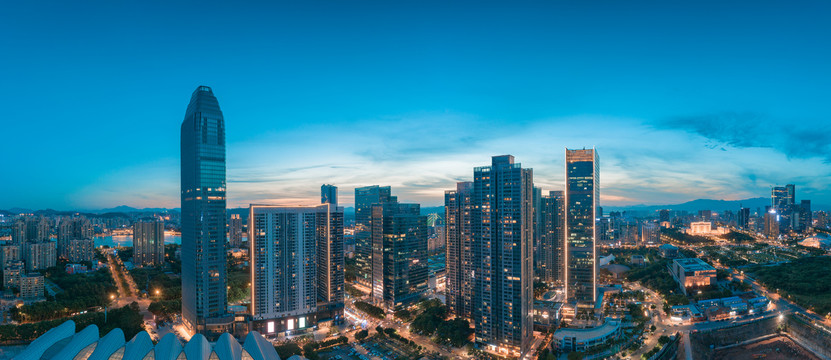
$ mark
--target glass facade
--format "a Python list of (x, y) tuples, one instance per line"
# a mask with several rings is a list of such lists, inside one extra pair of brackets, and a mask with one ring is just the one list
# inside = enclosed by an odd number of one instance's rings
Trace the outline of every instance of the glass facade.
[(224, 119), (217, 100), (209, 86), (199, 86), (193, 93), (181, 127), (181, 161), (182, 257), (182, 315), (184, 325), (193, 333), (201, 333), (211, 339), (226, 329), (232, 319), (227, 312), (226, 267), (226, 196), (225, 133)]
[(474, 279), (473, 320), (475, 327), (475, 340), (490, 350), (514, 354), (527, 353), (532, 338), (533, 324), (532, 290), (533, 278), (533, 175), (531, 169), (523, 169), (519, 163), (514, 163), (513, 155), (493, 156), (491, 166), (475, 168), (472, 193), (473, 211), (472, 221), (473, 275)]
[(566, 240), (565, 259), (566, 295), (567, 299), (588, 302), (596, 302), (596, 240), (597, 236), (596, 227), (597, 211), (599, 203), (599, 163), (595, 149), (572, 150), (566, 149), (566, 195), (565, 228)]
[(392, 202), (396, 202), (397, 198), (391, 195), (391, 188), (388, 186), (381, 187), (377, 185), (362, 187), (355, 189), (355, 252), (357, 267), (358, 268), (357, 281), (366, 286), (371, 286), (370, 281), (372, 274), (371, 270), (372, 261), (371, 226), (370, 222), (372, 217), (371, 213), (373, 204)]
[(427, 216), (420, 215), (420, 206), (416, 204), (402, 204), (395, 202), (373, 204), (371, 208), (372, 282), (372, 297), (375, 302), (389, 309), (396, 309), (410, 304), (418, 300), (422, 293), (427, 290), (428, 271), (427, 254)]

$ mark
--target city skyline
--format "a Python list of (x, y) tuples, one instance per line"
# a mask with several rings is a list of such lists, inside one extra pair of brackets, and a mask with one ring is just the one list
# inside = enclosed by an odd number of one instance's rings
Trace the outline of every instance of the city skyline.
[[(316, 200), (318, 184), (330, 183), (342, 188), (341, 206), (352, 205), (351, 188), (380, 183), (394, 187), (402, 201), (440, 206), (444, 191), (466, 177), (469, 166), (490, 155), (513, 154), (535, 171), (536, 184), (545, 191), (563, 188), (561, 148), (592, 145), (605, 154), (602, 205), (671, 204), (700, 198), (737, 199), (766, 196), (772, 185), (793, 183), (816, 204), (831, 204), (827, 177), (831, 170), (825, 86), (831, 78), (827, 67), (831, 54), (822, 44), (829, 28), (820, 15), (828, 12), (829, 3), (811, 2), (785, 9), (771, 4), (661, 4), (633, 2), (604, 6), (548, 4), (530, 8), (433, 4), (409, 5), (276, 4), (255, 8), (205, 4), (199, 8), (200, 17), (185, 16), (192, 8), (179, 4), (158, 8), (152, 4), (104, 4), (37, 8), (32, 4), (11, 5), (0, 27), (8, 36), (0, 42), (16, 55), (0, 59), (3, 68), (14, 69), (0, 86), (5, 112), (4, 133), (12, 133), (0, 145), (9, 168), (27, 176), (0, 176), (0, 186), (14, 190), (0, 199), (0, 208), (96, 209), (123, 206), (176, 208), (179, 181), (176, 131), (187, 92), (199, 85), (211, 86), (222, 99), (224, 113), (233, 120), (228, 131), (228, 206), (244, 207), (251, 203), (303, 204)], [(195, 62), (193, 55), (218, 44), (221, 51)]]

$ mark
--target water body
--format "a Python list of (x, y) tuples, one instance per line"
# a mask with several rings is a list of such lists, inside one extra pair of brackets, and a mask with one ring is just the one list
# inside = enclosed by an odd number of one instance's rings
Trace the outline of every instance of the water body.
[[(121, 246), (132, 247), (133, 243), (132, 235), (118, 235), (114, 236), (97, 236), (94, 238), (96, 247), (104, 245), (111, 247)], [(165, 244), (176, 244), (181, 245), (181, 235), (170, 235), (166, 234), (164, 239)]]

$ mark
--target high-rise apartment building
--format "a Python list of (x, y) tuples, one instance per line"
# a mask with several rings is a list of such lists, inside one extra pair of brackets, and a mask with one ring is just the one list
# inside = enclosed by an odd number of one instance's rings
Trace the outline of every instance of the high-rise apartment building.
[(57, 248), (58, 256), (69, 260), (70, 244), (70, 240), (76, 239), (83, 240), (90, 240), (94, 238), (94, 231), (91, 222), (84, 217), (64, 217), (60, 222), (58, 226), (57, 237)]
[(138, 221), (133, 224), (133, 233), (134, 263), (139, 266), (160, 266), (164, 264), (165, 249), (164, 246), (164, 223), (161, 221)]
[(597, 264), (596, 244), (597, 234), (596, 223), (600, 192), (598, 155), (594, 149), (571, 150), (566, 148), (565, 232), (566, 236), (565, 251), (565, 294), (567, 299), (585, 302), (596, 302)]
[(472, 198), (473, 182), (458, 182), (455, 190), (445, 191), (446, 248), (446, 302), (449, 312), (456, 316), (469, 319), (473, 319), (473, 283), (472, 224), (472, 216), (474, 209)]
[(540, 261), (538, 269), (540, 280), (551, 283), (562, 281), (563, 269), (564, 229), (564, 195), (563, 191), (551, 191), (548, 196), (542, 197), (541, 202), (541, 244), (539, 249), (537, 250)]
[(29, 272), (45, 269), (56, 266), (56, 261), (57, 257), (56, 250), (56, 243), (51, 241), (43, 241), (39, 242), (31, 242), (26, 244), (28, 251), (26, 251), (26, 271)]
[(321, 320), (330, 319), (339, 322), (343, 315), (344, 281), (343, 232), (343, 209), (328, 203), (311, 207), (288, 207), (261, 205), (251, 205), (249, 211), (249, 225), (252, 280), (251, 285), (252, 302), (251, 306), (255, 330), (268, 334), (301, 330), (314, 326)]
[(372, 266), (371, 219), (372, 205), (380, 203), (396, 202), (397, 198), (391, 195), (391, 189), (388, 185), (383, 187), (376, 185), (371, 186), (355, 188), (355, 255), (357, 267), (357, 281), (366, 286), (371, 286)]
[(22, 246), (27, 240), (27, 228), (25, 219), (20, 218), (16, 220), (12, 227), (12, 243), (15, 245)]
[(182, 266), (182, 314), (183, 324), (190, 333), (200, 333), (212, 339), (229, 330), (234, 318), (227, 313), (226, 266), (226, 177), (225, 128), (223, 115), (217, 100), (209, 86), (199, 86), (193, 93), (181, 126), (181, 222), (182, 244), (181, 248)]
[(242, 236), (243, 228), (242, 221), (239, 214), (232, 214), (228, 222), (228, 243), (231, 248), (240, 248), (242, 245)]
[(51, 224), (50, 220), (46, 218), (41, 216), (42, 217), (30, 217), (26, 218), (26, 237), (27, 241), (46, 241), (50, 239), (51, 233)]
[(93, 239), (72, 239), (68, 241), (68, 247), (69, 249), (66, 257), (68, 261), (75, 263), (86, 261), (92, 261), (94, 258), (94, 248), (95, 248)]
[(397, 309), (414, 303), (428, 287), (427, 240), (427, 216), (420, 215), (420, 206), (416, 204), (404, 204), (396, 202), (376, 203), (371, 206), (371, 242), (372, 246), (371, 279), (372, 301), (388, 309)]
[(473, 290), (473, 322), (475, 326), (475, 341), (487, 350), (514, 356), (528, 352), (532, 336), (533, 267), (533, 174), (531, 169), (522, 168), (511, 155), (493, 156), (491, 165), (474, 168), (471, 223), (474, 283)]
[(327, 203), (331, 204), (336, 207), (338, 206), (338, 197), (337, 193), (338, 189), (337, 186), (332, 185), (328, 184), (321, 185), (321, 203), (323, 204)]

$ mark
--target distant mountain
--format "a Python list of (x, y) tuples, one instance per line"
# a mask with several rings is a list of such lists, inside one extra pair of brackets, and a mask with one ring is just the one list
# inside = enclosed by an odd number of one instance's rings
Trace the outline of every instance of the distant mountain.
[(89, 212), (98, 214), (109, 213), (131, 213), (160, 212), (177, 212), (181, 210), (178, 208), (171, 209), (163, 208), (147, 208), (139, 209), (124, 205), (113, 208), (94, 210), (90, 210)]
[(678, 211), (696, 212), (699, 210), (710, 210), (718, 212), (731, 211), (735, 212), (741, 207), (746, 207), (754, 211), (758, 208), (763, 208), (771, 204), (770, 198), (758, 197), (760, 198), (754, 198), (739, 200), (723, 200), (701, 199), (694, 200), (679, 204), (667, 205), (642, 205), (620, 206), (603, 206), (604, 213), (614, 211), (654, 212), (663, 209)]

